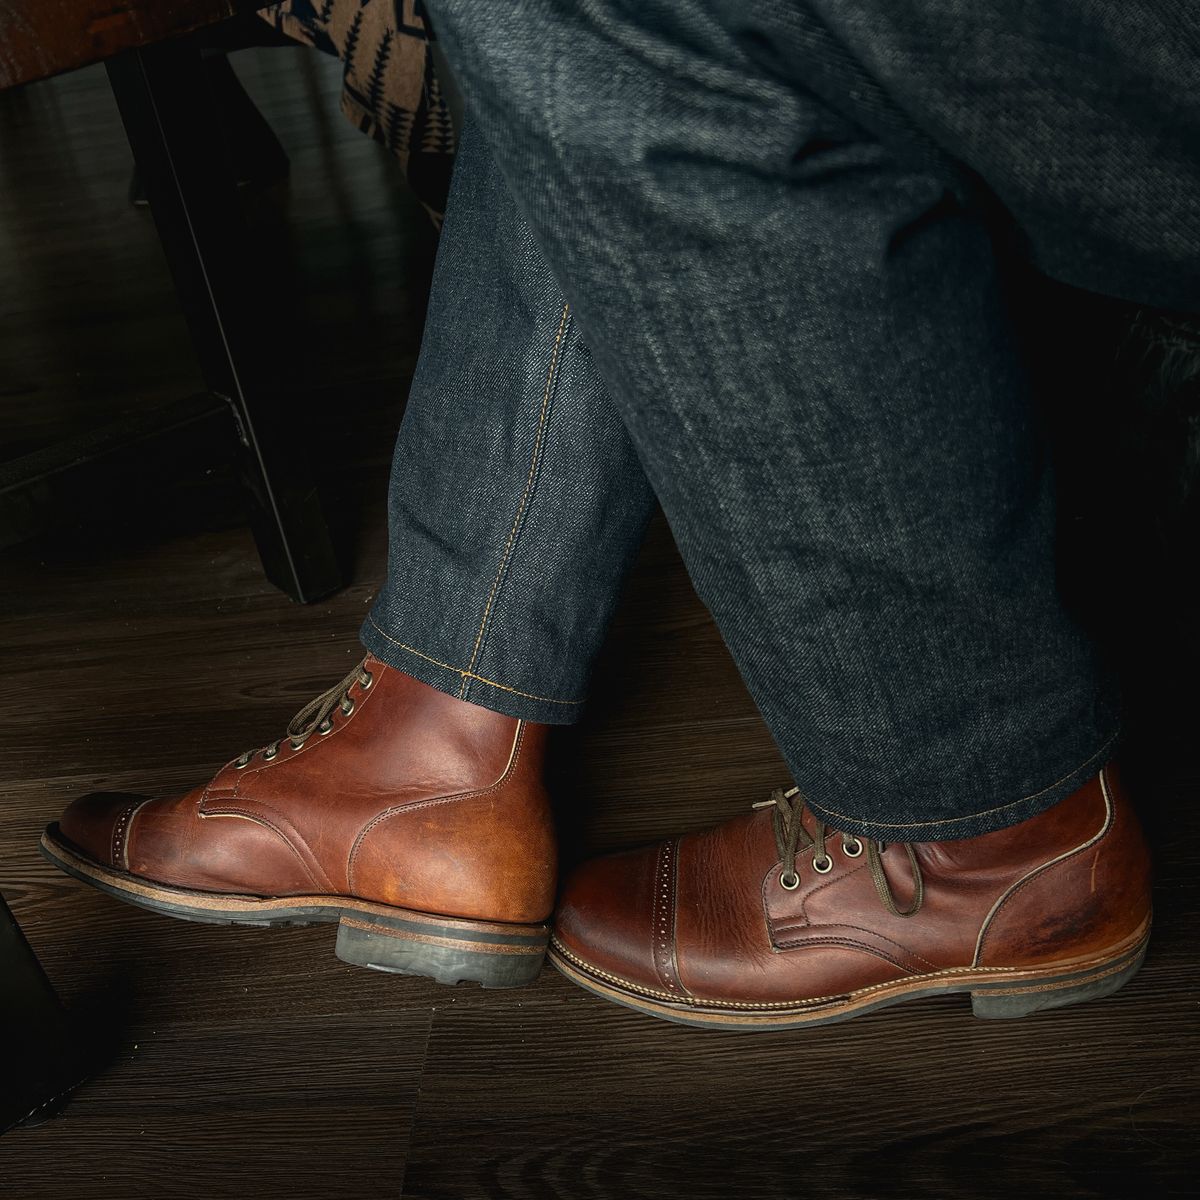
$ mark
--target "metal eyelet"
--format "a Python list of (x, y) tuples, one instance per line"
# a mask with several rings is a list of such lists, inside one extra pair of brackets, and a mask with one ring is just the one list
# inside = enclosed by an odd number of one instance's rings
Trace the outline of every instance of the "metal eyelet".
[(246, 768), (250, 763), (252, 756), (249, 754), (245, 754), (236, 760), (234, 765), (236, 770), (241, 770)]
[(848, 857), (855, 858), (861, 855), (863, 851), (863, 846), (861, 841), (856, 836), (849, 841), (843, 840), (842, 845), (843, 853)]
[(340, 704), (340, 708), (343, 715), (349, 716), (354, 710), (355, 706), (355, 702), (351, 699), (347, 697), (342, 700)]
[(359, 677), (358, 681), (360, 686), (364, 691), (370, 688), (373, 682), (373, 674), (369, 671), (364, 671)]
[(333, 728), (332, 722), (327, 718), (317, 726), (317, 731), (321, 736), (326, 736), (332, 732)]
[(262, 756), (264, 761), (270, 762), (278, 756), (278, 746), (277, 748), (264, 750)]
[(794, 871), (790, 873), (782, 873), (779, 878), (779, 884), (784, 890), (793, 891), (800, 885), (800, 878), (798, 873)]
[(817, 873), (822, 874), (828, 873), (832, 869), (833, 860), (827, 853), (822, 859), (812, 858), (812, 864), (813, 868)]
[(298, 751), (303, 747), (307, 739), (307, 735), (296, 740), (295, 738), (289, 737), (289, 743), (293, 751)]

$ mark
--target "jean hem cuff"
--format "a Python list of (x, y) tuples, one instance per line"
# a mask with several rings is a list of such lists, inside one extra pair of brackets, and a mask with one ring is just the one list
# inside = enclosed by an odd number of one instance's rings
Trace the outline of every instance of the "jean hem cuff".
[(810, 800), (807, 805), (815, 815), (841, 832), (886, 842), (902, 843), (953, 840), (974, 837), (1012, 826), (1031, 818), (1052, 807), (1100, 772), (1112, 756), (1118, 737), (1115, 731), (1099, 748), (1067, 773), (1048, 786), (1014, 801), (973, 813), (951, 818), (897, 823), (882, 822), (845, 815)]
[(508, 716), (543, 724), (571, 724), (579, 720), (584, 706), (584, 700), (561, 700), (538, 695), (483, 676), (452, 664), (406, 643), (381, 629), (372, 616), (368, 616), (360, 631), (360, 640), (366, 650), (382, 662), (448, 695)]

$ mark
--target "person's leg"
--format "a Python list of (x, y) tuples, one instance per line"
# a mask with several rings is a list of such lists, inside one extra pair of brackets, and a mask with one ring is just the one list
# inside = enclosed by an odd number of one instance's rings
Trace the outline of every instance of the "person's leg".
[(476, 116), (579, 319), (667, 514), (688, 567), (800, 785), (722, 828), (587, 865), (568, 887), (558, 920), (555, 964), (596, 993), (671, 1020), (738, 1027), (818, 1023), (932, 991), (970, 991), (980, 1015), (1017, 1015), (1113, 992), (1138, 969), (1149, 928), (1147, 851), (1108, 759), (1116, 732), (1115, 693), (1090, 643), (1067, 617), (1055, 588), (1052, 487), (1045, 439), (996, 263), (993, 199), (895, 109), (802, 4), (533, 2), (507, 13), (457, 0), (432, 0), (430, 10)]
[(574, 720), (583, 701), (588, 672), (654, 501), (625, 430), (603, 391), (567, 308), (488, 156), (467, 132), (438, 260), (429, 324), (392, 471), (388, 579), (362, 632), (370, 654), (344, 681), (298, 713), (284, 737), (230, 762), (208, 783), (174, 799), (97, 793), (74, 802), (43, 838), (44, 852), (63, 869), (116, 896), (166, 914), (208, 921), (257, 924), (338, 923), (337, 954), (347, 961), (386, 970), (507, 987), (533, 979), (544, 957), (555, 886), (556, 848), (541, 771), (547, 724)]
[(571, 313), (485, 147), (468, 123), (462, 142), (418, 366), (396, 447), (390, 484), (388, 577), (362, 630), (363, 644), (378, 658), (450, 694), (509, 715), (545, 723), (570, 723), (581, 712), (593, 659), (599, 650), (625, 576), (656, 503), (624, 426), (603, 388)]
[(577, 314), (601, 372), (628, 425), (690, 570), (795, 778), (818, 813), (854, 833), (915, 839), (982, 834), (1046, 809), (1103, 766), (1117, 728), (1116, 700), (1091, 644), (1065, 613), (1055, 588), (1053, 487), (1044, 432), (1007, 310), (990, 228), (953, 167), (902, 128), (874, 132), (793, 79), (772, 55), (796, 5), (715, 3), (528, 3), (509, 18), (459, 0), (436, 0), (430, 10), (474, 112)]

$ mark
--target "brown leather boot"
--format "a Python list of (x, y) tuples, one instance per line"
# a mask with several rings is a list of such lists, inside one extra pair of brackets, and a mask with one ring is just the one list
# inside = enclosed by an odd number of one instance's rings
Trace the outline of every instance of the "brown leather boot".
[(779, 793), (751, 813), (708, 831), (585, 864), (569, 883), (559, 909), (549, 957), (565, 975), (599, 996), (667, 1020), (704, 1027), (763, 1029), (817, 1025), (933, 993), (969, 992), (977, 1017), (1013, 1017), (1110, 994), (1135, 975), (1145, 951), (1151, 920), (1148, 854), (1136, 819), (1110, 766), (1054, 808), (1010, 828), (966, 840), (888, 845), (835, 832), (813, 817), (797, 792)]
[(346, 679), (297, 713), (285, 738), (226, 764), (209, 783), (173, 800), (101, 792), (80, 798), (43, 834), (42, 850), (58, 867), (109, 894), (151, 910), (196, 921), (269, 926), (338, 922), (336, 954), (346, 962), (453, 983), (468, 979), (492, 988), (530, 983), (543, 962), (556, 883), (556, 848), (542, 772), (546, 728), (452, 698), (368, 656)]

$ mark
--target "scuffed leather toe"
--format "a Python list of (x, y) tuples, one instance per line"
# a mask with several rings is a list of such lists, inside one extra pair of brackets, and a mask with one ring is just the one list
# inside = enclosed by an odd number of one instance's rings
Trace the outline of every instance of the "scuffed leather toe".
[(559, 950), (586, 967), (653, 990), (663, 989), (662, 969), (673, 975), (674, 870), (675, 846), (674, 841), (590, 860), (575, 871), (565, 886), (555, 922), (555, 940)]
[(63, 813), (58, 823), (58, 829), (61, 836), (91, 859), (105, 866), (125, 869), (125, 847), (132, 814), (148, 799), (142, 796), (124, 793), (97, 792), (85, 795), (72, 802)]

